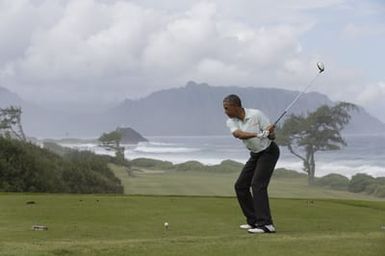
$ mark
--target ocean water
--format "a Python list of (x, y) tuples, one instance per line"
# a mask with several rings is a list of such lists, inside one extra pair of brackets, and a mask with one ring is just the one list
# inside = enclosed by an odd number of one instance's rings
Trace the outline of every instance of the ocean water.
[[(140, 143), (136, 145), (125, 145), (125, 155), (127, 159), (133, 159), (142, 157), (163, 160), (178, 163), (194, 160), (210, 165), (217, 164), (224, 160), (229, 159), (243, 163), (247, 161), (249, 154), (242, 142), (229, 135), (227, 136), (160, 136), (146, 137), (150, 141)], [(365, 173), (375, 177), (385, 176), (385, 134), (381, 135), (344, 135), (344, 138), (348, 145), (340, 150), (317, 152), (315, 156), (316, 160), (316, 176), (323, 176), (330, 173), (338, 173), (343, 175), (349, 177), (357, 173)], [(295, 170), (301, 172), (302, 168), (302, 161), (293, 155), (284, 147), (280, 145), (281, 155), (276, 167), (281, 167)], [(63, 144), (63, 146), (68, 146), (73, 148), (89, 150), (99, 154), (105, 154), (114, 155), (114, 153), (106, 150), (94, 144)]]

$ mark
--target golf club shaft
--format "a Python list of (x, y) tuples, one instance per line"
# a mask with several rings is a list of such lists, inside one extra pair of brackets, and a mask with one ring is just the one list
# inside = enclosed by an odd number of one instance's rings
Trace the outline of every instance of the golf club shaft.
[(290, 109), (298, 100), (311, 86), (316, 79), (323, 70), (322, 71), (317, 73), (316, 75), (307, 86), (304, 90), (299, 93), (296, 97), (287, 107), (279, 117), (274, 123), (274, 126), (276, 126), (281, 119), (285, 116)]

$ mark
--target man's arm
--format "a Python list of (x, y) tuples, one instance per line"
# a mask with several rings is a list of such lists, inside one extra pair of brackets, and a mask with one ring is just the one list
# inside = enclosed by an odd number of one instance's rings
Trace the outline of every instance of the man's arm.
[(249, 132), (243, 131), (239, 129), (236, 130), (232, 133), (234, 137), (242, 140), (245, 139), (254, 138), (252, 137), (264, 138), (268, 137), (269, 139), (274, 140), (275, 138), (275, 127), (274, 125), (270, 125), (261, 133)]
[(253, 132), (249, 132), (243, 131), (239, 129), (236, 130), (232, 133), (234, 137), (242, 140), (245, 139), (254, 138), (252, 137), (257, 137), (257, 133)]

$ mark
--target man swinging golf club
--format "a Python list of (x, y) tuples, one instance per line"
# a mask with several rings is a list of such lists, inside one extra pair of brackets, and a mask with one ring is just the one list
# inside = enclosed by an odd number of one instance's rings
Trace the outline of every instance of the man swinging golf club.
[[(235, 138), (242, 140), (245, 145), (250, 151), (250, 157), (241, 172), (235, 184), (235, 189), (238, 201), (248, 224), (240, 225), (240, 229), (246, 229), (250, 233), (274, 233), (275, 229), (270, 211), (268, 194), (267, 189), (274, 169), (279, 156), (279, 149), (275, 142), (270, 139), (274, 137), (274, 126), (260, 110), (243, 108), (241, 103), (241, 99), (236, 95), (229, 95), (223, 99), (224, 111), (229, 118), (227, 121), (227, 125)], [(250, 192), (251, 187), (252, 193)]]
[(274, 131), (275, 127), (282, 117), (286, 115), (290, 109), (298, 100), (311, 86), (315, 80), (325, 69), (323, 62), (318, 62), (317, 67), (319, 72), (288, 106), (274, 123), (275, 124), (271, 124), (267, 117), (259, 110), (242, 108), (241, 99), (236, 95), (229, 95), (223, 99), (223, 103), (224, 111), (229, 118), (227, 121), (227, 125), (234, 137), (240, 139), (250, 151), (250, 157), (241, 172), (238, 179), (235, 184), (235, 189), (238, 201), (246, 218), (247, 224), (240, 225), (240, 229), (247, 229), (249, 233), (274, 233), (275, 231), (270, 211), (268, 194), (267, 189), (274, 169), (279, 157), (279, 148), (273, 140), (275, 137)]

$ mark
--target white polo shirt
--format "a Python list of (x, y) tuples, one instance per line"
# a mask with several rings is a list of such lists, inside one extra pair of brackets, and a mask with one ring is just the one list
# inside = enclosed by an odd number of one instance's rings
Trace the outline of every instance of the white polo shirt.
[[(256, 109), (250, 109), (244, 108), (245, 113), (245, 117), (243, 121), (237, 118), (229, 118), (226, 123), (232, 133), (238, 129), (242, 131), (260, 133), (267, 128), (270, 123), (269, 119), (260, 111)], [(242, 140), (246, 147), (252, 152), (257, 153), (265, 149), (270, 146), (271, 142), (268, 138), (264, 138), (252, 137), (254, 138), (246, 139)]]

